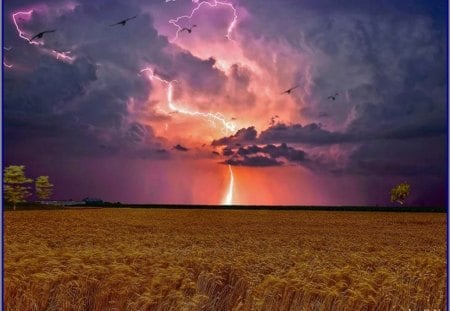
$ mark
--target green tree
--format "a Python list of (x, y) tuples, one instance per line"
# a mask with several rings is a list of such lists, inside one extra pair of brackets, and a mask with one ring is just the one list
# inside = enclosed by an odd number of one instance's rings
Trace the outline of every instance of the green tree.
[(397, 202), (401, 204), (403, 204), (405, 199), (409, 196), (410, 192), (410, 186), (408, 183), (404, 182), (392, 188), (391, 193), (391, 202)]
[(13, 209), (16, 210), (16, 204), (20, 202), (25, 202), (27, 197), (31, 195), (29, 191), (29, 187), (24, 185), (32, 182), (32, 179), (26, 178), (24, 170), (25, 170), (25, 166), (21, 165), (12, 165), (4, 168), (4, 194), (5, 200), (13, 204)]
[(53, 190), (53, 186), (54, 185), (49, 182), (49, 176), (40, 176), (36, 178), (35, 185), (35, 189), (36, 195), (39, 199), (44, 200), (48, 199), (51, 197)]

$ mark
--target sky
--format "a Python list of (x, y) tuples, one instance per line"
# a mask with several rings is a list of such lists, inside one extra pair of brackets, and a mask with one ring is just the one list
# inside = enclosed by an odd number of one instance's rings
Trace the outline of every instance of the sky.
[[(16, 0), (4, 2), (3, 83), (3, 125), (4, 165), (25, 165), (28, 177), (48, 175), (55, 186), (53, 198), (79, 200), (85, 197), (96, 197), (113, 202), (166, 204), (319, 205), (390, 205), (390, 189), (398, 183), (408, 182), (412, 188), (407, 204), (423, 206), (445, 205), (447, 200), (447, 5), (446, 1), (290, 0), (271, 1), (267, 0), (112, 0), (44, 1)], [(42, 31), (52, 31), (30, 40)]]

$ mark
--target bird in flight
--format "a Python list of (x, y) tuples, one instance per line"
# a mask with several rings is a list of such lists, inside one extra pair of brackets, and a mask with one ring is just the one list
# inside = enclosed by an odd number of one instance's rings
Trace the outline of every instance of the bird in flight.
[(285, 93), (289, 95), (293, 90), (299, 87), (299, 85), (295, 85), (297, 86), (292, 87), (289, 89), (281, 93), (280, 95), (285, 94)]
[(190, 34), (191, 33), (193, 28), (198, 26), (194, 24), (194, 26), (193, 24), (190, 28), (186, 27), (182, 28), (180, 32), (186, 31)]
[(177, 144), (177, 145), (172, 148), (172, 149), (176, 149), (176, 150), (185, 152), (189, 150), (189, 149), (179, 144)]
[(334, 95), (332, 95), (328, 96), (328, 99), (335, 101), (337, 97), (337, 96), (340, 94), (336, 92)]
[(120, 25), (125, 26), (128, 21), (132, 19), (134, 19), (138, 16), (136, 14), (135, 16), (127, 18), (123, 20), (113, 24), (109, 25), (109, 26), (113, 26)]
[(270, 125), (271, 126), (275, 125), (276, 119), (280, 117), (277, 115), (276, 115), (272, 117), (271, 116)]
[(35, 39), (37, 38), (40, 39), (45, 35), (43, 34), (55, 32), (57, 30), (45, 30), (47, 31), (43, 31), (37, 34), (30, 39), (29, 38), (29, 42), (31, 42)]

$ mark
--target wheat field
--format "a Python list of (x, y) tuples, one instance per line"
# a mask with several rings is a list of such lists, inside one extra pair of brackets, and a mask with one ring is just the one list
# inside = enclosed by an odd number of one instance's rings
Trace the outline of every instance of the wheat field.
[(4, 310), (300, 310), (446, 310), (446, 214), (294, 211), (190, 210), (145, 209), (97, 209), (93, 210), (18, 211), (5, 213), (4, 262)]

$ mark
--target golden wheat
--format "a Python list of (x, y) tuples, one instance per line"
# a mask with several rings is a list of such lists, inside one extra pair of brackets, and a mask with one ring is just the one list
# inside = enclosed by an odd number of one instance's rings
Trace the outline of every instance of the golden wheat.
[(286, 211), (254, 211), (135, 209), (99, 209), (92, 210), (18, 211), (5, 213), (5, 255), (4, 260), (5, 310), (254, 310), (416, 310), (433, 309), (446, 310), (446, 214)]

